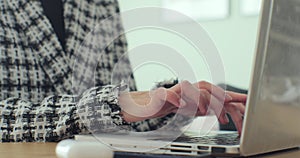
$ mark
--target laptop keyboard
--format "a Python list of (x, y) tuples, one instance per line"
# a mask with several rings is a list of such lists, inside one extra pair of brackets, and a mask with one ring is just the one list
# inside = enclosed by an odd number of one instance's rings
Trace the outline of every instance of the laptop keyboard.
[(239, 145), (240, 141), (240, 138), (238, 134), (234, 134), (232, 133), (230, 134), (221, 134), (205, 136), (198, 137), (184, 136), (179, 137), (173, 142), (191, 143), (203, 144), (218, 145)]

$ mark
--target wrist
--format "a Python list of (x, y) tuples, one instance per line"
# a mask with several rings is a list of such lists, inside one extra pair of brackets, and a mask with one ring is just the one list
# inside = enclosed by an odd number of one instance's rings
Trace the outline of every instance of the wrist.
[(136, 122), (141, 121), (152, 118), (154, 118), (149, 115), (146, 114), (148, 114), (147, 109), (148, 103), (149, 105), (150, 99), (149, 92), (147, 91), (143, 91), (145, 92), (122, 92), (119, 94), (118, 103), (121, 109), (121, 114), (123, 118), (123, 120), (129, 123), (130, 122)]
[(142, 121), (148, 118), (137, 117), (132, 115), (128, 113), (123, 110), (122, 109), (121, 113), (120, 113), (123, 118), (124, 121), (128, 123), (137, 122)]

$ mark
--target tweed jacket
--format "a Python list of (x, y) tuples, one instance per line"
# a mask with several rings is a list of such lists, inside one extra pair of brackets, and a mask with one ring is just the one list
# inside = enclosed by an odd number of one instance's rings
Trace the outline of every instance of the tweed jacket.
[(127, 45), (120, 18), (116, 16), (119, 12), (117, 0), (63, 0), (66, 46), (64, 51), (49, 21), (43, 11), (40, 1), (36, 0), (0, 0), (0, 59), (1, 63), (0, 68), (0, 138), (1, 142), (28, 141), (58, 141), (62, 139), (72, 137), (76, 134), (92, 132), (104, 132), (124, 129), (128, 130), (145, 131), (155, 129), (165, 124), (168, 119), (172, 118), (172, 115), (164, 117), (130, 124), (123, 121), (118, 104), (118, 94), (120, 90), (128, 89), (135, 90), (135, 85), (129, 60), (126, 54)]

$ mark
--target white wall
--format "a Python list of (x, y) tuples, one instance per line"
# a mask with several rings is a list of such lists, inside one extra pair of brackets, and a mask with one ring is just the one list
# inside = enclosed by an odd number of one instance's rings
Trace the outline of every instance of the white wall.
[[(231, 0), (230, 9), (230, 15), (225, 19), (220, 20), (199, 22), (208, 33), (219, 51), (222, 60), (224, 64), (226, 83), (243, 88), (248, 88), (253, 59), (253, 54), (255, 49), (258, 20), (258, 16), (242, 16), (239, 9), (239, 0)], [(206, 80), (210, 81), (210, 76), (205, 64), (201, 58), (195, 56), (195, 52), (192, 47), (185, 43), (179, 38), (169, 33), (163, 31), (148, 29), (140, 29), (126, 34), (129, 44), (129, 51), (140, 45), (152, 42), (163, 43), (183, 54), (191, 65), (197, 69), (196, 74), (197, 80)], [(142, 66), (135, 70), (134, 74), (137, 82), (138, 90), (147, 90), (157, 81), (167, 79), (176, 76), (175, 74), (159, 65), (152, 64), (148, 64)], [(121, 12), (132, 9), (148, 6), (162, 7), (162, 0), (119, 0)], [(175, 26), (189, 28), (190, 23), (174, 23)], [(133, 64), (138, 60), (134, 55), (130, 57)], [(126, 22), (128, 17), (124, 17), (123, 20), (126, 28)], [(152, 13), (158, 16), (157, 19), (159, 20), (160, 13)]]

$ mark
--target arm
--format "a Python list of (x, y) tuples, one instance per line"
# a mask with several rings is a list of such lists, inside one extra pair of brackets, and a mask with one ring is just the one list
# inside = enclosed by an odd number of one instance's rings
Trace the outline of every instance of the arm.
[(1, 109), (0, 136), (2, 142), (27, 141), (58, 141), (62, 139), (73, 137), (75, 134), (79, 134), (93, 132), (109, 132), (123, 130), (131, 130), (131, 126), (137, 131), (146, 131), (156, 129), (166, 124), (169, 120), (173, 118), (172, 114), (160, 118), (146, 117), (135, 123), (125, 114), (119, 106), (119, 92), (127, 88), (126, 85), (120, 85), (116, 86), (110, 85), (92, 88), (88, 90), (79, 97), (70, 95), (52, 96), (47, 97), (40, 103), (36, 104), (16, 98), (10, 98), (0, 102)]
[(120, 111), (121, 111), (117, 103), (119, 89), (123, 89), (121, 85), (116, 86), (110, 85), (106, 85), (108, 86), (96, 87), (88, 90), (80, 97), (70, 95), (52, 96), (46, 97), (41, 103), (35, 104), (16, 98), (10, 98), (0, 102), (1, 109), (0, 136), (2, 142), (8, 142), (23, 141), (27, 142), (36, 141), (58, 141), (62, 139), (73, 137), (75, 134), (79, 134), (93, 132), (106, 132), (117, 131), (124, 128), (129, 129), (130, 127), (123, 120)]
[[(212, 91), (212, 86), (206, 82), (198, 82), (200, 90), (188, 82), (185, 81), (167, 89), (161, 88), (153, 91), (152, 95), (148, 92), (129, 92), (121, 93), (127, 85), (122, 85), (115, 86), (111, 85), (92, 88), (85, 92), (80, 98), (78, 104), (75, 96), (63, 95), (58, 97), (52, 96), (45, 98), (39, 105), (33, 105), (29, 102), (14, 98), (6, 99), (0, 103), (1, 107), (1, 138), (3, 142), (12, 141), (57, 141), (62, 139), (71, 137), (75, 134), (90, 132), (96, 133), (99, 132), (109, 132), (123, 130), (131, 130), (129, 123), (147, 120), (148, 127), (138, 124), (132, 125), (138, 130), (147, 130), (153, 128), (157, 128), (156, 123), (162, 124), (154, 120), (162, 117), (161, 121), (172, 118), (171, 114), (184, 109), (182, 114), (189, 116), (201, 116), (206, 114), (206, 110), (211, 107), (217, 115), (221, 123), (225, 120), (224, 116), (226, 112), (230, 113), (238, 127), (239, 133), (241, 130), (242, 116), (244, 112), (244, 108), (243, 104), (246, 100), (246, 96), (238, 93), (228, 92), (225, 94), (230, 96), (225, 99), (223, 108), (219, 99), (223, 97), (225, 91)], [(180, 94), (175, 94), (179, 90), (176, 86), (182, 86)], [(199, 92), (206, 91), (205, 96)], [(220, 108), (214, 109), (219, 106)]]

